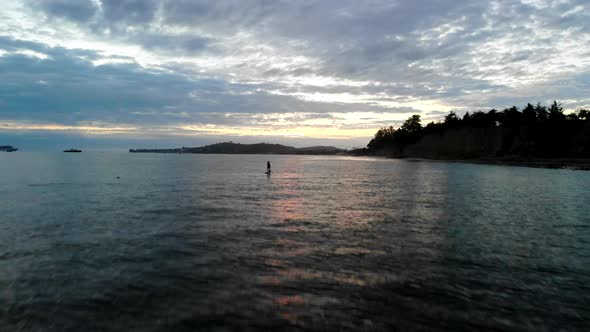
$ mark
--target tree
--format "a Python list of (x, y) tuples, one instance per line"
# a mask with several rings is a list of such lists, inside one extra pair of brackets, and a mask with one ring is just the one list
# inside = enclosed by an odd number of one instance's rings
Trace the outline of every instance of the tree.
[(416, 142), (422, 135), (422, 127), (421, 122), (420, 115), (413, 115), (405, 121), (402, 125), (395, 133), (395, 142), (399, 145), (400, 151), (407, 145)]
[(378, 130), (375, 135), (373, 139), (368, 143), (367, 147), (370, 149), (380, 149), (392, 144), (394, 143), (394, 137), (396, 130), (391, 126), (388, 127), (383, 127)]
[(577, 115), (580, 120), (590, 120), (590, 111), (586, 109), (579, 109)]
[(515, 106), (510, 107), (512, 108), (507, 108), (503, 110), (501, 118), (501, 122), (502, 126), (509, 127), (519, 127), (522, 121), (522, 113), (517, 110), (519, 109)]
[(541, 105), (539, 101), (535, 107), (536, 116), (539, 121), (544, 121), (548, 120), (548, 112), (546, 107)]
[(563, 113), (563, 109), (560, 104), (557, 103), (557, 101), (554, 101), (552, 105), (549, 108), (549, 115), (548, 119), (552, 122), (565, 120), (566, 117)]
[(466, 112), (464, 115), (462, 120), (464, 124), (468, 124), (471, 120), (471, 116), (469, 112)]
[(485, 112), (479, 111), (474, 112), (471, 116), (469, 126), (481, 128), (486, 128), (495, 127), (496, 125), (496, 115), (492, 111), (496, 111), (494, 110), (493, 110), (488, 113), (486, 114)]
[(410, 134), (414, 134), (418, 133), (422, 130), (421, 119), (420, 115), (412, 115), (411, 117), (406, 120), (400, 128), (399, 131), (404, 131)]
[(429, 123), (423, 128), (422, 133), (424, 135), (435, 133), (442, 133), (444, 130), (444, 124), (440, 122), (436, 122), (436, 123), (433, 121)]
[(530, 124), (534, 123), (537, 119), (537, 114), (535, 110), (535, 106), (531, 105), (533, 104), (528, 103), (522, 112), (522, 118), (525, 124)]
[(450, 126), (448, 127), (453, 127), (459, 124), (461, 120), (459, 118), (455, 112), (453, 111), (451, 111), (447, 116), (446, 114), (444, 121), (445, 125)]
[(497, 110), (495, 109), (491, 109), (487, 114), (488, 121), (492, 122), (494, 127), (495, 127), (498, 125), (499, 121), (499, 115)]

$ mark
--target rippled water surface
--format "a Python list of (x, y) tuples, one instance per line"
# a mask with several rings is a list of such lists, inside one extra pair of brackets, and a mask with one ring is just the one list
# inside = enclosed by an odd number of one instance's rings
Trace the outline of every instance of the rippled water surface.
[[(577, 171), (336, 157), (292, 156), (180, 155), (110, 153), (54, 154), (18, 153), (0, 154), (0, 331), (78, 331), (307, 330), (501, 330), (524, 331), (590, 330), (590, 173)], [(267, 159), (272, 162), (274, 173), (268, 178), (264, 173)]]

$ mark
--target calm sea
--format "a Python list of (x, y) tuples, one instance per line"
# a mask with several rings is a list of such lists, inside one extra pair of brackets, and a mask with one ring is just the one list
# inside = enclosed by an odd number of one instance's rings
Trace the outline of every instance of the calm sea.
[[(0, 331), (115, 331), (274, 330), (472, 330), (525, 331), (590, 330), (590, 172), (497, 166), (336, 157), (295, 156), (138, 154), (85, 152), (80, 154), (15, 152), (0, 154)], [(269, 178), (264, 174), (267, 160), (272, 163), (273, 173)]]

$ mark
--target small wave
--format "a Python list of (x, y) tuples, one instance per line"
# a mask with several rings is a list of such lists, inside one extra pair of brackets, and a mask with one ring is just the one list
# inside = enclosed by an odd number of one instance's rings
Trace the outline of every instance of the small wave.
[(174, 214), (175, 212), (175, 210), (171, 209), (155, 209), (151, 210), (145, 210), (144, 213), (151, 214), (161, 215), (170, 214)]
[(590, 225), (572, 224), (562, 224), (558, 225), (553, 225), (553, 228), (590, 228)]
[(28, 184), (29, 187), (43, 187), (58, 186), (62, 186), (71, 185), (74, 183), (60, 182), (58, 183), (38, 183)]

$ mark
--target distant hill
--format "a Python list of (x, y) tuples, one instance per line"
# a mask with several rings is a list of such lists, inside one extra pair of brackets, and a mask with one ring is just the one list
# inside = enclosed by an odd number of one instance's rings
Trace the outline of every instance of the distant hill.
[(187, 147), (168, 149), (130, 149), (129, 152), (134, 153), (184, 153), (207, 154), (273, 154), (292, 155), (299, 154), (326, 155), (345, 154), (346, 150), (341, 149), (331, 146), (319, 146), (299, 148), (277, 144), (262, 143), (252, 144), (244, 144), (229, 142), (225, 142), (199, 147)]
[(315, 152), (319, 151), (330, 152), (337, 152), (335, 153), (342, 152), (346, 151), (332, 146), (311, 146), (313, 147), (308, 147), (298, 148), (297, 151), (302, 152)]

